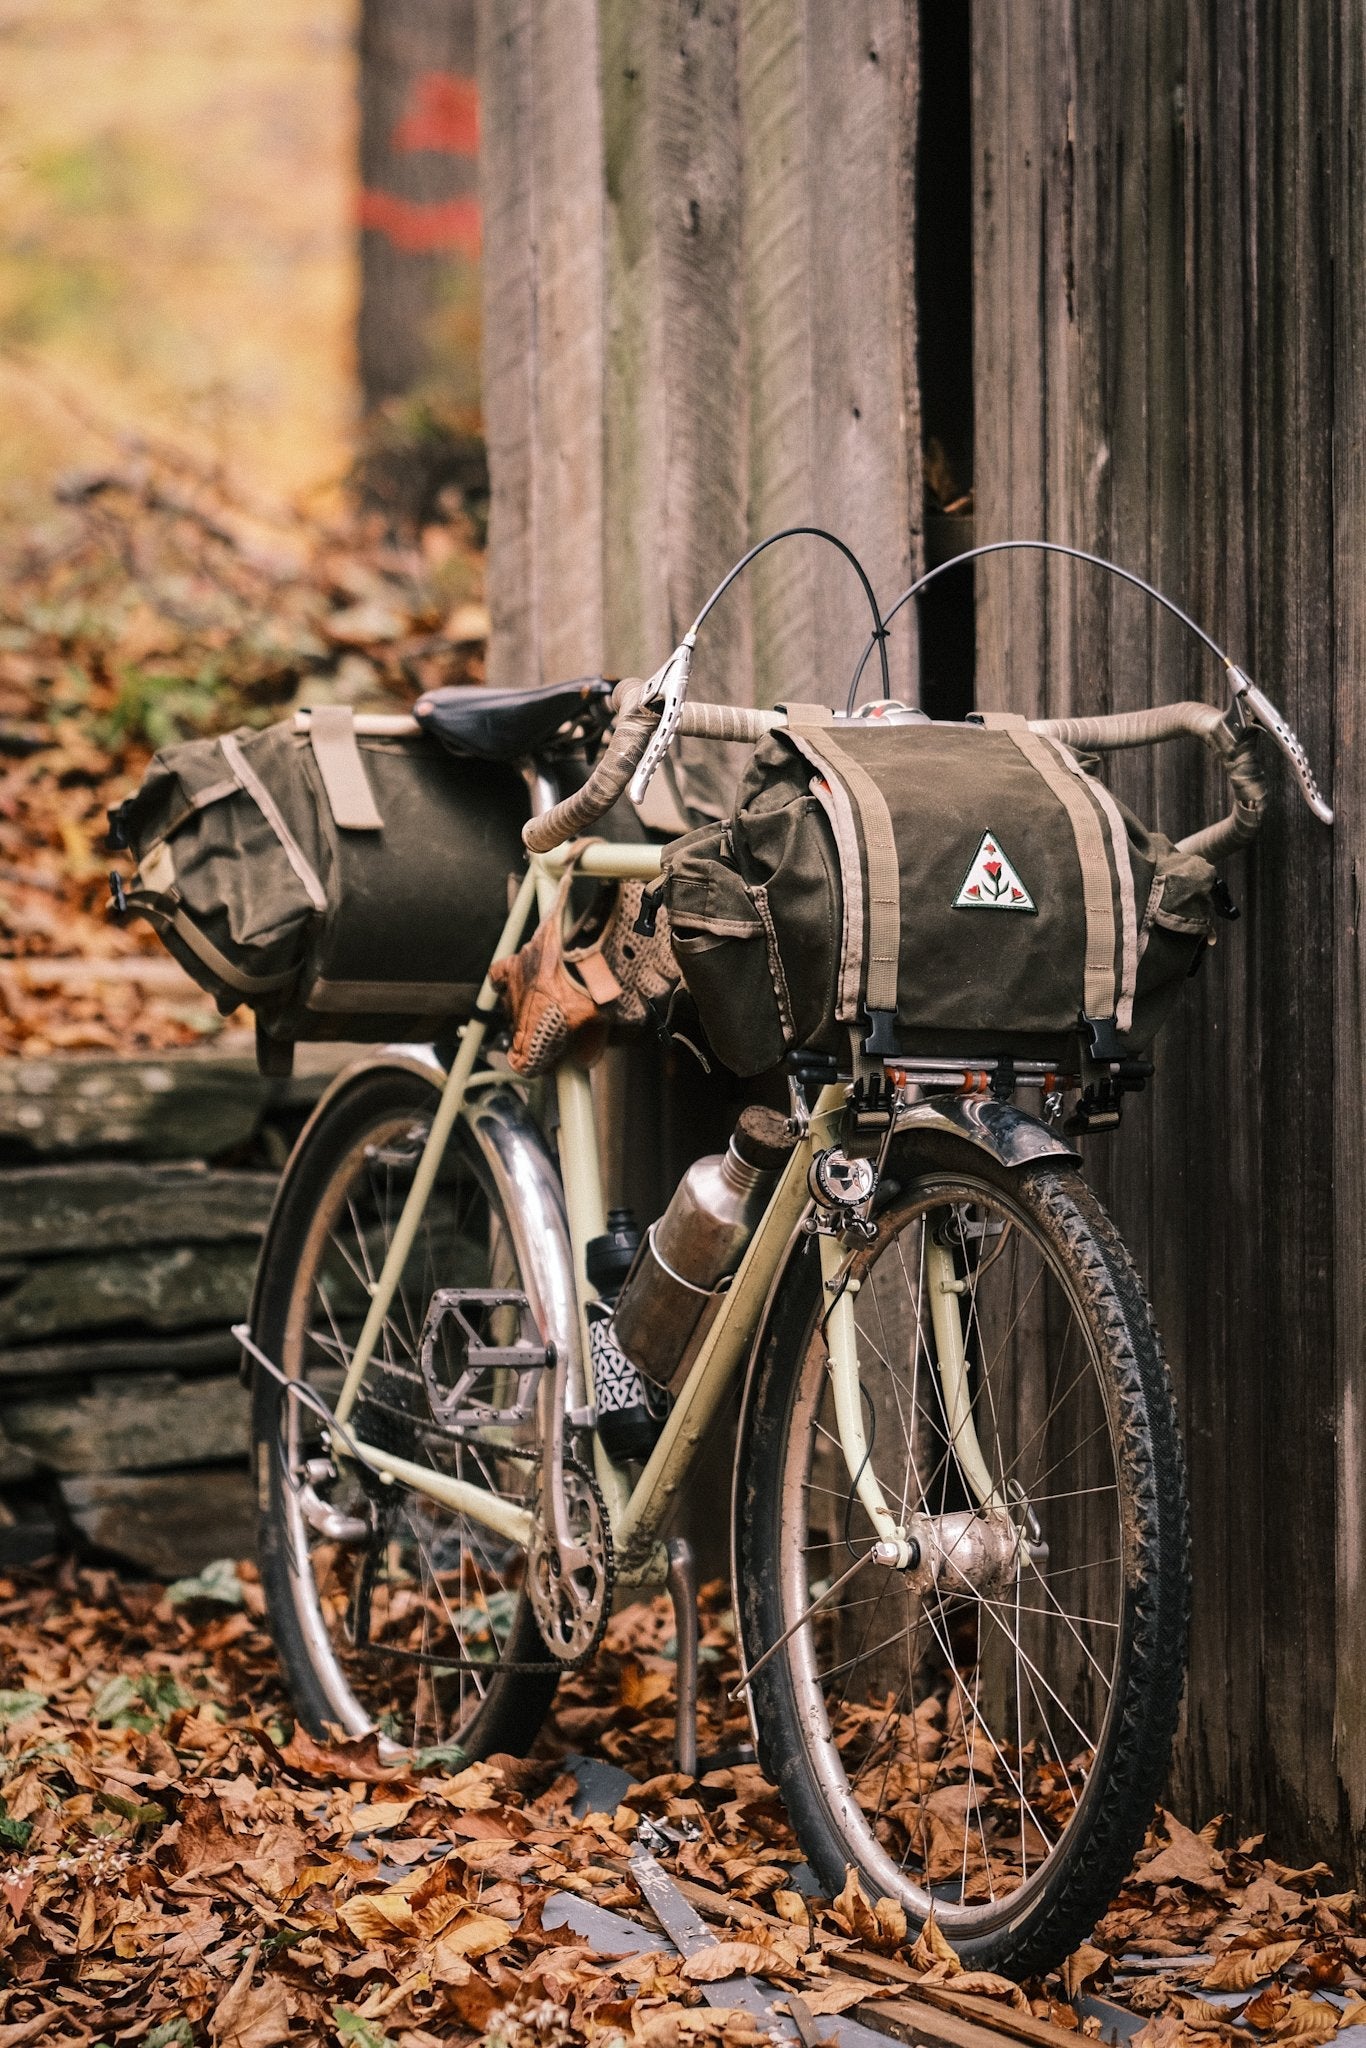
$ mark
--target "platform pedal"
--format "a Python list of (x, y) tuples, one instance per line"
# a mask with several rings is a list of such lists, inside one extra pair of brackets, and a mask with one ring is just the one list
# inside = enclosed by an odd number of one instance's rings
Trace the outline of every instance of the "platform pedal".
[[(448, 1288), (435, 1291), (429, 1303), (420, 1341), (419, 1364), (433, 1421), (443, 1430), (464, 1433), (496, 1426), (506, 1428), (527, 1421), (533, 1409), (538, 1373), (556, 1363), (556, 1348), (542, 1337), (525, 1294), (516, 1290)], [(447, 1365), (453, 1349), (457, 1362), (453, 1377)]]

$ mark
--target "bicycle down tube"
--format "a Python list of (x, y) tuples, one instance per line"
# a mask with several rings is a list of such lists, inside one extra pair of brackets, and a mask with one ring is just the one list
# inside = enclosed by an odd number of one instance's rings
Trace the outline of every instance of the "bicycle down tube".
[[(595, 1475), (605, 1495), (622, 1577), (637, 1580), (657, 1570), (656, 1549), (679, 1487), (741, 1364), (810, 1198), (806, 1181), (811, 1160), (845, 1106), (845, 1088), (837, 1083), (825, 1087), (753, 1236), (717, 1317), (634, 1488), (594, 1436)], [(471, 1483), (407, 1460), (346, 1431), (448, 1142), (471, 1089), (506, 1077), (475, 1072), (494, 992), (486, 976), (473, 1019), (465, 1027), (389, 1251), (372, 1288), (367, 1313), (334, 1408), (340, 1430), (336, 1448), (505, 1538), (526, 1545), (532, 1533), (532, 1512)], [(578, 1296), (579, 1346), (564, 1404), (572, 1415), (591, 1411), (586, 1323), (588, 1294), (583, 1247), (606, 1226), (591, 1083), (587, 1071), (565, 1060), (556, 1071), (561, 1167)], [(870, 1464), (861, 1423), (856, 1332), (838, 1244), (822, 1238), (822, 1274), (832, 1298), (827, 1337), (843, 1454), (853, 1483), (881, 1538), (904, 1540)], [(533, 860), (508, 916), (495, 959), (519, 945), (535, 898), (543, 916), (551, 906), (564, 862), (551, 857)], [(596, 842), (579, 853), (578, 870), (603, 879), (647, 879), (659, 871), (657, 848)], [(962, 1404), (961, 1333), (957, 1347), (944, 1343), (945, 1395), (964, 1452), (977, 1449), (970, 1409)], [(950, 1299), (946, 1311), (957, 1322), (956, 1306)]]

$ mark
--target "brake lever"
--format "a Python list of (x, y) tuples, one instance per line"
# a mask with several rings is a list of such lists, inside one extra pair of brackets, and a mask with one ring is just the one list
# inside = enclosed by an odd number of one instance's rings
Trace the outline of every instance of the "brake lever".
[(667, 752), (677, 732), (689, 685), (692, 653), (696, 637), (690, 632), (667, 660), (646, 682), (639, 701), (642, 709), (658, 702), (661, 707), (658, 723), (640, 760), (630, 785), (631, 800), (637, 804), (642, 802), (651, 779)]
[(1234, 690), (1226, 720), (1230, 733), (1237, 739), (1252, 725), (1268, 733), (1295, 773), (1305, 800), (1313, 815), (1327, 826), (1334, 822), (1334, 813), (1321, 792), (1301, 741), (1274, 704), (1236, 664), (1229, 664)]

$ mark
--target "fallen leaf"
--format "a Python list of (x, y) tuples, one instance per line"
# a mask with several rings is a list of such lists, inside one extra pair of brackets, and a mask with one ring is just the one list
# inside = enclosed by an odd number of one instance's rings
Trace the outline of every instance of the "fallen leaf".
[(363, 1942), (383, 1942), (411, 1932), (415, 1925), (415, 1915), (407, 1897), (397, 1890), (391, 1889), (378, 1894), (362, 1894), (354, 1896), (337, 1909), (337, 1917)]
[(268, 1977), (254, 1985), (252, 1980), (260, 1954), (259, 1943), (249, 1950), (237, 1977), (216, 2006), (209, 2022), (209, 2032), (214, 2048), (277, 2048), (289, 2038), (289, 2011), (284, 1984)]
[(1135, 1873), (1137, 1880), (1145, 1884), (1158, 1885), (1183, 1882), (1205, 1889), (1222, 1889), (1226, 1866), (1225, 1858), (1213, 1845), (1221, 1822), (1215, 1820), (1199, 1833), (1190, 1830), (1168, 1813), (1163, 1815), (1168, 1841), (1154, 1857), (1140, 1864)]
[(908, 1957), (911, 1967), (922, 1973), (934, 1969), (948, 1976), (956, 1976), (962, 1972), (961, 1959), (941, 1930), (936, 1916), (932, 1911)]
[(966, 1970), (952, 1977), (954, 1992), (1005, 2000), (1018, 2010), (1028, 2010), (1028, 2001), (1020, 1985), (1013, 1980), (994, 1972)]
[(1112, 1960), (1108, 1952), (1088, 1943), (1084, 1943), (1063, 1962), (1060, 1974), (1067, 1997), (1073, 2000), (1105, 1970), (1109, 1968)]
[(1299, 1938), (1256, 1947), (1227, 1950), (1214, 1961), (1199, 1980), (1204, 1988), (1220, 1990), (1243, 1990), (1273, 1976), (1295, 1956), (1303, 1945)]
[(716, 1983), (732, 1976), (753, 1975), (763, 1977), (788, 1976), (800, 1974), (801, 1958), (785, 1944), (771, 1944), (742, 1940), (723, 1940), (700, 1949), (684, 1961), (681, 1974), (691, 1983)]
[(443, 1929), (437, 1946), (444, 1956), (479, 1957), (505, 1946), (511, 1938), (512, 1930), (506, 1923), (491, 1915), (472, 1913), (462, 1920)]

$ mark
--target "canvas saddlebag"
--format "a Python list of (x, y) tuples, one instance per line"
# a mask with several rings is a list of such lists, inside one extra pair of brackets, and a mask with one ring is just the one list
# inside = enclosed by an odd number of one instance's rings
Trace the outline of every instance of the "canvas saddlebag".
[(307, 732), (288, 722), (175, 745), (155, 755), (141, 788), (116, 814), (114, 835), (137, 856), (137, 871), (122, 893), (128, 913), (151, 920), (167, 947), (226, 1014), (243, 1003), (255, 1011), (263, 1063), (285, 1068), (293, 1040), (434, 1039), (468, 1018), (507, 915), (509, 876), (524, 866), (520, 832), (528, 809), (524, 782), (512, 767), (455, 758), (430, 737), (358, 735), (349, 709), (325, 706), (313, 712)]
[(969, 724), (836, 719), (818, 707), (788, 706), (788, 726), (765, 737), (748, 761), (729, 820), (691, 833), (664, 849), (662, 895), (680, 968), (716, 1055), (741, 1076), (764, 1072), (790, 1051), (805, 1049), (858, 1056), (1035, 1059), (1074, 1074), (1082, 1061), (1133, 1057), (1146, 1047), (1211, 938), (1213, 867), (1138, 823), (1073, 752), (1005, 714)]

